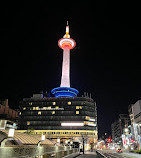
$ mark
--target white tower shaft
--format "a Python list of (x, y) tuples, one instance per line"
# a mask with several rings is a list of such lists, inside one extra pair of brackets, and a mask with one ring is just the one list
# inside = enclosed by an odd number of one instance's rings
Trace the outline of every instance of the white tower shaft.
[(62, 71), (61, 83), (60, 87), (70, 87), (70, 51), (69, 47), (65, 47), (63, 50), (63, 56)]

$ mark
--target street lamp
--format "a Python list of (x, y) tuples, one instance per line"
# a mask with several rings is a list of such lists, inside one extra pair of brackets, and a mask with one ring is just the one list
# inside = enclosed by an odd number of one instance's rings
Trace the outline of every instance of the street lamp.
[(37, 146), (39, 147), (42, 141), (43, 142), (45, 139), (45, 135), (42, 134), (41, 136), (41, 140), (38, 142)]
[(87, 135), (84, 131), (84, 133), (82, 132), (81, 134), (83, 146), (83, 155), (85, 151), (85, 142), (87, 139)]

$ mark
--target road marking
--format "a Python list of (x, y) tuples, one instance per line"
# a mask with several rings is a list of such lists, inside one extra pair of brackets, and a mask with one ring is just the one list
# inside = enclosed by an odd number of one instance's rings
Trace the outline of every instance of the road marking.
[(106, 153), (113, 157), (118, 158), (120, 157), (115, 156), (110, 153)]

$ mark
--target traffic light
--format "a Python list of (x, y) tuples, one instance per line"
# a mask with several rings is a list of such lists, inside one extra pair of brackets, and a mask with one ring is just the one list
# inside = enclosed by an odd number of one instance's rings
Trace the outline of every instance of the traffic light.
[(108, 138), (108, 141), (111, 142), (111, 138)]
[(134, 142), (134, 139), (131, 139), (131, 142)]

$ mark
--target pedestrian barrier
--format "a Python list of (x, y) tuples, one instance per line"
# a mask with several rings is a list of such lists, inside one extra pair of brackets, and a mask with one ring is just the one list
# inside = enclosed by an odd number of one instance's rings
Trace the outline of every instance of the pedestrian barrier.
[(100, 158), (107, 158), (105, 155), (98, 151), (96, 151), (97, 157)]

